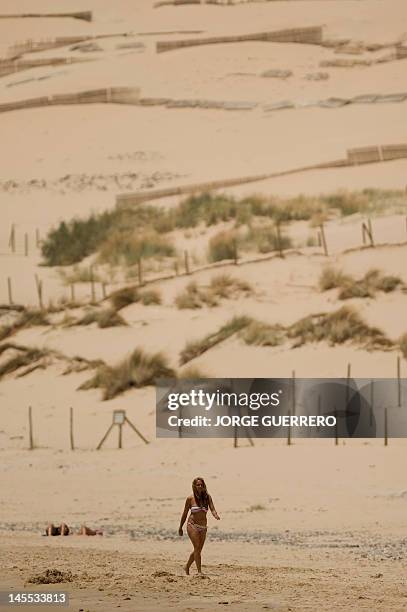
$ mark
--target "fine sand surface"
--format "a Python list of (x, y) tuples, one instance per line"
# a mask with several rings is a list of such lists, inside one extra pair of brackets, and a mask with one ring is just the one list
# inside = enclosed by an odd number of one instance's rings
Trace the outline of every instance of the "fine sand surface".
[[(283, 258), (250, 252), (241, 254), (238, 266), (226, 261), (215, 269), (206, 269), (208, 240), (220, 230), (233, 228), (233, 221), (171, 232), (183, 272), (183, 251), (189, 251), (191, 274), (176, 276), (171, 262), (145, 262), (144, 280), (161, 294), (161, 305), (132, 304), (119, 311), (127, 326), (106, 328), (70, 325), (88, 311), (91, 294), (90, 282), (75, 282), (75, 306), (59, 269), (42, 265), (41, 240), (60, 222), (114, 209), (118, 194), (274, 173), (346, 158), (350, 148), (407, 143), (407, 101), (358, 104), (335, 108), (308, 107), (314, 101), (371, 94), (407, 93), (406, 59), (372, 63), (395, 52), (395, 44), (406, 41), (407, 3), (403, 0), (302, 0), (243, 3), (224, 7), (207, 4), (154, 8), (154, 0), (63, 0), (56, 5), (48, 0), (2, 0), (0, 14), (93, 10), (92, 23), (66, 18), (0, 19), (0, 60), (22, 55), (21, 60), (65, 58), (75, 63), (33, 68), (0, 77), (0, 104), (109, 87), (137, 87), (142, 97), (248, 104), (249, 110), (101, 104), (53, 106), (0, 113), (0, 305), (9, 303), (8, 277), (14, 304), (38, 308), (37, 281), (42, 281), (44, 306), (66, 303), (47, 314), (49, 325), (25, 327), (3, 341), (15, 343), (0, 355), (0, 369), (23, 348), (45, 350), (40, 366), (31, 372), (22, 368), (0, 378), (0, 589), (52, 589), (53, 585), (30, 585), (29, 577), (52, 568), (73, 573), (73, 581), (55, 586), (71, 593), (71, 610), (212, 611), (226, 607), (233, 610), (405, 610), (407, 602), (405, 443), (392, 428), (393, 403), (389, 408), (389, 446), (381, 440), (294, 440), (290, 447), (284, 439), (240, 440), (237, 450), (230, 439), (156, 439), (154, 386), (133, 389), (104, 402), (101, 389), (77, 390), (95, 371), (79, 360), (100, 360), (114, 366), (138, 347), (149, 353), (164, 352), (170, 366), (180, 374), (192, 366), (211, 377), (292, 377), (345, 377), (351, 365), (351, 377), (395, 377), (399, 359), (401, 378), (407, 378), (407, 363), (396, 344), (407, 329), (407, 207), (388, 196), (388, 206), (371, 212), (375, 249), (361, 243), (365, 214), (331, 215), (324, 225), (329, 255), (317, 243), (317, 229), (307, 221), (294, 221), (283, 228), (293, 243)], [(179, 356), (187, 343), (215, 332), (234, 316), (246, 315), (268, 324), (289, 326), (307, 315), (332, 312), (351, 305), (369, 326), (378, 327), (393, 344), (390, 350), (368, 350), (360, 343), (263, 346), (248, 345), (236, 334), (183, 366)], [(407, 158), (368, 165), (314, 170), (222, 189), (231, 196), (294, 197), (373, 189), (406, 191)], [(193, 477), (204, 476), (222, 521), (211, 518), (203, 558), (205, 579), (184, 575), (182, 567), (191, 548), (188, 539), (177, 535), (179, 520)], [(156, 54), (157, 41), (244, 34), (322, 25), (325, 41), (349, 40), (348, 49), (313, 45), (250, 42), (200, 46)], [(338, 289), (321, 292), (318, 281), (327, 263), (360, 280), (372, 268), (401, 279), (395, 291), (366, 298), (338, 299)], [(174, 301), (192, 280), (204, 288), (221, 272), (251, 285), (251, 294), (220, 300), (217, 307), (179, 310)], [(135, 270), (112, 270), (99, 265), (95, 294), (98, 310), (109, 305), (102, 295), (139, 281)], [(49, 521), (103, 528), (104, 537), (42, 538), (41, 533)], [(123, 449), (117, 450), (117, 431), (113, 431), (100, 452), (95, 449), (110, 425), (114, 409), (122, 409), (150, 443), (146, 445), (127, 425), (123, 431)], [(32, 53), (21, 44), (65, 36), (109, 37)], [(372, 60), (371, 66), (323, 67), (320, 62), (335, 60)], [(180, 196), (151, 201), (151, 205), (168, 209), (180, 204)], [(269, 111), (266, 105), (293, 100), (297, 108)], [(14, 322), (16, 313), (0, 310), (0, 327)], [(32, 409), (34, 450), (29, 451), (28, 406)], [(70, 450), (69, 410), (73, 408), (75, 452)], [(291, 71), (285, 78), (262, 76), (270, 70)], [(79, 264), (82, 270), (98, 262), (93, 254)], [(14, 225), (16, 249), (12, 252), (8, 241)]]
[[(233, 450), (228, 440), (205, 443), (184, 440), (174, 455), (174, 443), (162, 441), (119, 452), (106, 450), (99, 453), (40, 450), (33, 452), (4, 452), (1, 481), (5, 484), (1, 511), (2, 589), (23, 587), (30, 576), (53, 568), (74, 573), (74, 581), (56, 586), (71, 593), (72, 609), (107, 610), (119, 607), (130, 610), (210, 610), (222, 603), (236, 610), (278, 609), (283, 610), (401, 610), (405, 608), (405, 494), (402, 466), (405, 454), (405, 444), (394, 440), (387, 449), (378, 441), (366, 443), (354, 441), (335, 447), (333, 441), (299, 442), (288, 448), (283, 441), (265, 441)], [(222, 521), (209, 520), (210, 527), (203, 559), (206, 578), (199, 580), (194, 573), (186, 578), (181, 568), (191, 546), (176, 533), (188, 481), (199, 470), (204, 471)], [(45, 522), (69, 516), (71, 527), (85, 523), (105, 529), (104, 537), (41, 538), (40, 533)], [(262, 478), (252, 478), (261, 465)]]

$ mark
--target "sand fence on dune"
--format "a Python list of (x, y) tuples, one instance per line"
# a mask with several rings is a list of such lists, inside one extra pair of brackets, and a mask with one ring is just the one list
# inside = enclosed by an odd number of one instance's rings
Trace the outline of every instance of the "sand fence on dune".
[(167, 197), (206, 192), (240, 185), (307, 171), (351, 166), (388, 161), (407, 158), (407, 144), (390, 144), (392, 145), (373, 146), (349, 149), (346, 158), (338, 160), (294, 168), (277, 172), (227, 179), (192, 184), (169, 188), (120, 194), (116, 198), (117, 207), (137, 205), (141, 203)]
[(90, 22), (92, 21), (92, 11), (80, 11), (78, 12), (49, 13), (20, 13), (0, 14), (0, 19), (11, 19), (34, 18), (71, 18), (85, 21)]
[(157, 53), (166, 52), (172, 50), (189, 47), (207, 45), (246, 42), (266, 42), (289, 43), (315, 44), (320, 45), (323, 39), (323, 33), (322, 26), (309, 26), (311, 27), (286, 29), (269, 32), (254, 33), (237, 36), (227, 36), (211, 37), (188, 39), (173, 41), (158, 41), (156, 45)]

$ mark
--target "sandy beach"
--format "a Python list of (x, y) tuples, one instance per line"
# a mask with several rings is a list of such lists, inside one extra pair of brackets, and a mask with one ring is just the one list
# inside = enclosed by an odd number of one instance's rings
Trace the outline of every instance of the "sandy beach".
[[(402, 0), (299, 0), (168, 3), (95, 0), (53, 3), (48, 0), (3, 0), (0, 10), (0, 402), (0, 591), (63, 590), (69, 593), (72, 611), (211, 611), (225, 608), (238, 611), (406, 610), (407, 603), (405, 441), (393, 425), (406, 404), (389, 404), (388, 445), (384, 446), (382, 421), (377, 439), (293, 439), (240, 440), (236, 449), (232, 439), (157, 439), (154, 376), (150, 369), (157, 361), (176, 376), (243, 378), (304, 377), (407, 378), (407, 179), (406, 3)], [(194, 477), (204, 477), (222, 521), (209, 517), (208, 537), (203, 550), (203, 577), (182, 571), (191, 547), (187, 534), (178, 536), (179, 520)], [(104, 537), (41, 537), (47, 524), (65, 522), (76, 531), (83, 524), (104, 530)], [(123, 410), (149, 444), (125, 424), (120, 444), (116, 427), (96, 451), (111, 423), (113, 410)], [(57, 584), (35, 584), (30, 579), (51, 570), (63, 572)], [(43, 15), (91, 10), (91, 19)], [(138, 348), (148, 363), (128, 365)], [(225, 334), (225, 327), (244, 318), (246, 326)], [(216, 183), (217, 189), (187, 188)], [(176, 49), (162, 50), (171, 41)]]

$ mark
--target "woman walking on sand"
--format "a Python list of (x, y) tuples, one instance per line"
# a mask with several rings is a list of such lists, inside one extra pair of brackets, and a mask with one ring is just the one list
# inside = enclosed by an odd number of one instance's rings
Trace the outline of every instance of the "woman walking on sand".
[(187, 532), (194, 549), (189, 558), (184, 568), (187, 575), (189, 575), (189, 571), (194, 560), (199, 574), (202, 574), (201, 567), (201, 552), (205, 542), (207, 530), (207, 519), (206, 515), (209, 509), (216, 520), (221, 520), (214, 506), (213, 501), (207, 490), (204, 478), (198, 477), (192, 481), (192, 495), (188, 496), (186, 500), (184, 510), (181, 518), (179, 530), (179, 535), (183, 536), (183, 526), (190, 510), (190, 513), (187, 524)]

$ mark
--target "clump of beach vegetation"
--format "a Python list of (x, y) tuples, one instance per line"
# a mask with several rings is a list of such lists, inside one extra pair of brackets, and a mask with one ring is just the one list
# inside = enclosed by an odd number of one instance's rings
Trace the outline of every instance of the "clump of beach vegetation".
[(249, 283), (235, 278), (227, 274), (220, 274), (212, 278), (208, 286), (199, 286), (196, 282), (192, 281), (186, 286), (184, 290), (177, 295), (175, 299), (175, 303), (179, 309), (196, 309), (201, 308), (206, 305), (212, 307), (217, 306), (222, 299), (233, 299), (242, 295), (250, 295), (253, 291)]
[(138, 388), (155, 384), (157, 378), (174, 378), (176, 375), (174, 370), (169, 366), (167, 358), (161, 353), (150, 354), (146, 353), (143, 349), (137, 348), (127, 357), (115, 366), (110, 366), (104, 365), (98, 368), (95, 375), (89, 380), (82, 384), (78, 389), (86, 390), (100, 387), (103, 391), (103, 400), (109, 400), (121, 394), (132, 387)]

